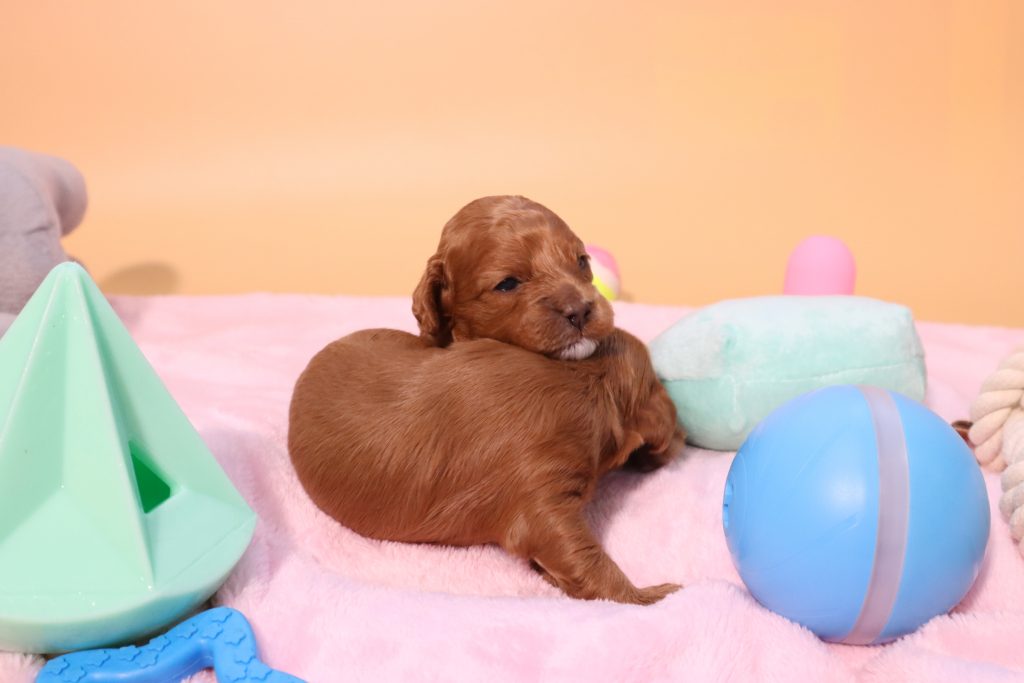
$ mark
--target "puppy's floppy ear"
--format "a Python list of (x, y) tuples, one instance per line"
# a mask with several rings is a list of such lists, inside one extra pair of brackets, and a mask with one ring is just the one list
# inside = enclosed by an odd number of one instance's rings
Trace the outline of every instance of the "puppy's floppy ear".
[(436, 254), (428, 260), (426, 269), (413, 294), (412, 311), (419, 325), (421, 338), (428, 344), (442, 347), (446, 346), (452, 341), (450, 319), (443, 306), (442, 296), (447, 284), (444, 262), (440, 254)]

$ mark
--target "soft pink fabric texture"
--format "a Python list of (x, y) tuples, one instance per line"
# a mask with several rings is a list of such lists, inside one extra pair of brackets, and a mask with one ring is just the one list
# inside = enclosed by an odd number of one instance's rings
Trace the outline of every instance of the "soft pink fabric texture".
[[(915, 634), (887, 646), (864, 648), (824, 644), (804, 629), (762, 608), (747, 594), (731, 563), (721, 528), (721, 498), (732, 454), (690, 449), (683, 460), (653, 474), (612, 473), (602, 484), (591, 509), (591, 519), (610, 554), (638, 585), (680, 581), (687, 587), (650, 608), (578, 601), (560, 595), (520, 561), (493, 547), (456, 548), (371, 541), (355, 535), (318, 511), (306, 497), (290, 468), (285, 445), (288, 405), (294, 381), (310, 357), (331, 339), (367, 327), (414, 328), (409, 299), (255, 295), (230, 297), (119, 298), (113, 302), (136, 340), (260, 519), (252, 545), (215, 600), (245, 612), (253, 625), (266, 661), (310, 681), (712, 681), (1020, 681), (1024, 676), (1024, 563), (995, 507), (999, 490), (997, 476), (986, 474), (993, 511), (992, 533), (982, 574), (970, 595), (952, 615), (936, 618)], [(919, 324), (929, 367), (929, 405), (947, 420), (963, 418), (983, 379), (1024, 336), (1024, 330)], [(678, 319), (686, 309), (616, 303), (617, 324), (648, 341)], [(35, 658), (0, 654), (0, 682), (30, 681), (40, 662)], [(208, 672), (195, 679), (213, 681)]]

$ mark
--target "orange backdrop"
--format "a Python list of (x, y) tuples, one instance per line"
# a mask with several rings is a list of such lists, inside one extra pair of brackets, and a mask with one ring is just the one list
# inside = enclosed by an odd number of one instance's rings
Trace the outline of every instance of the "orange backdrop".
[(788, 251), (808, 233), (830, 233), (847, 241), (859, 261), (858, 293), (908, 303), (921, 319), (1024, 325), (1024, 3), (1008, 0), (701, 2), (383, 2), (195, 0), (148, 3), (35, 1), (7, 4), (0, 22), (0, 141), (51, 152), (75, 161), (88, 178), (92, 204), (83, 227), (66, 242), (109, 292), (307, 291), (358, 294), (409, 294), (445, 220), (470, 198), (493, 193), (524, 193), (558, 211), (585, 239), (616, 253), (630, 299), (698, 306), (721, 298), (778, 292)]

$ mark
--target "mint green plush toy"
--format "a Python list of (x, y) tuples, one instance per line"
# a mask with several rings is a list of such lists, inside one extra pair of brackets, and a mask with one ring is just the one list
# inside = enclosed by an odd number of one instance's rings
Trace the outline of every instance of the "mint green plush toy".
[(681, 425), (687, 430), (689, 442), (700, 447), (728, 451), (738, 449), (754, 426), (778, 406), (797, 395), (826, 386), (838, 384), (872, 385), (899, 392), (919, 401), (924, 399), (926, 384), (924, 354), (910, 311), (906, 307), (859, 296), (771, 296), (723, 301), (688, 314), (649, 344), (654, 368), (675, 403)]

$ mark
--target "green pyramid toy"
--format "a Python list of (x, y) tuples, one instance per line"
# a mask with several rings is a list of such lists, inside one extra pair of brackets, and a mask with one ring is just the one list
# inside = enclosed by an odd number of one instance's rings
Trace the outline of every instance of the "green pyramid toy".
[(184, 616), (217, 589), (245, 551), (257, 520), (85, 271), (73, 262), (54, 268), (0, 341), (0, 649), (42, 653), (103, 646), (138, 639)]

